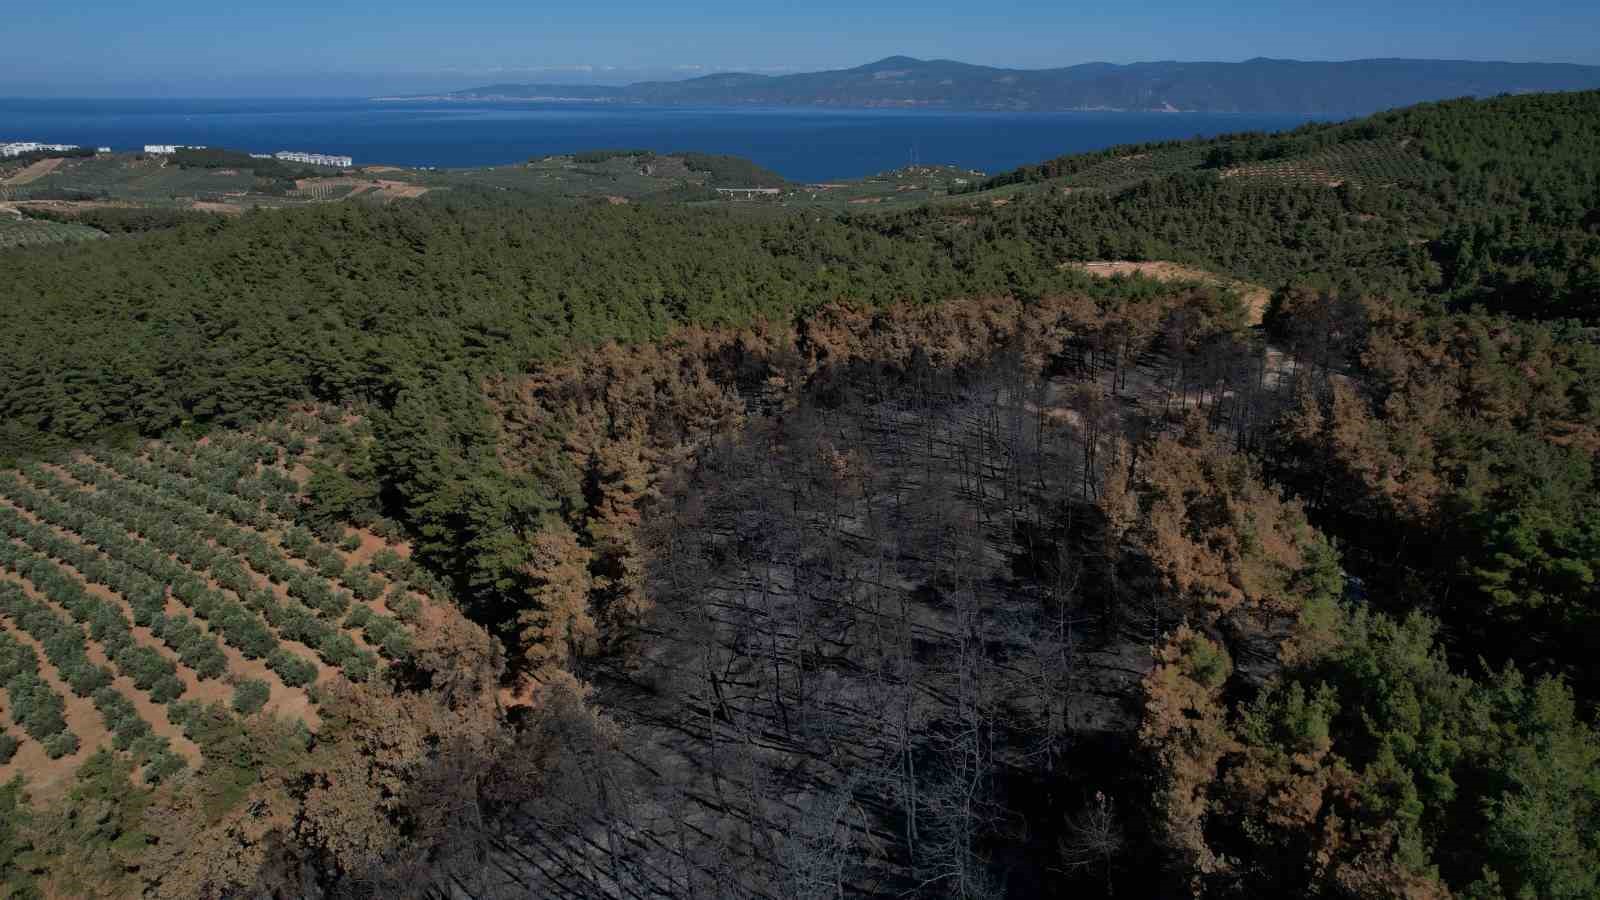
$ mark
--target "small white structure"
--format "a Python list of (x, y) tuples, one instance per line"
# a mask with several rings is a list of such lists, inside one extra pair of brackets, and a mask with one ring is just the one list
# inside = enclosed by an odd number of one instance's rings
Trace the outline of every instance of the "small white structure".
[(175, 154), (178, 150), (197, 150), (206, 149), (205, 145), (148, 144), (144, 145), (144, 152), (148, 154), (163, 155)]
[(96, 148), (96, 153), (109, 153), (113, 152), (111, 146), (101, 146)]
[(350, 168), (353, 164), (353, 157), (296, 151), (280, 151), (272, 155), (278, 160), (339, 168)]

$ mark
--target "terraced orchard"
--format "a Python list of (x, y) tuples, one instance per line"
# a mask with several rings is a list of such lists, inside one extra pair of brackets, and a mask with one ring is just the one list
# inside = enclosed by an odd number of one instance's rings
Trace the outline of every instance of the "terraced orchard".
[(131, 760), (144, 784), (159, 784), (203, 765), (220, 732), (256, 716), (277, 716), (309, 739), (319, 726), (319, 695), (337, 679), (381, 685), (385, 668), (409, 658), (419, 625), (457, 614), (438, 584), (410, 564), (407, 549), (366, 532), (314, 533), (297, 523), (305, 451), (317, 438), (281, 424), (261, 435), (233, 434), (205, 442), (150, 444), (134, 452), (85, 452), (0, 473), (0, 784), (22, 773), (36, 797), (62, 789), (88, 757), (102, 748)]
[(1427, 159), (1406, 144), (1388, 141), (1351, 141), (1306, 156), (1249, 163), (1225, 169), (1220, 173), (1221, 177), (1310, 183), (1334, 186), (1348, 183), (1361, 187), (1380, 187), (1398, 184), (1423, 184), (1448, 176), (1448, 169), (1440, 163)]
[[(0, 209), (0, 250), (15, 247), (22, 247), (100, 239), (106, 237), (103, 232), (83, 225), (29, 219), (8, 215), (4, 209)], [(0, 201), (5, 197), (0, 192)]]
[(1071, 190), (1093, 190), (1115, 192), (1146, 180), (1195, 171), (1204, 161), (1204, 148), (1197, 146), (1182, 146), (1173, 148), (1109, 157), (1061, 179), (1062, 186)]

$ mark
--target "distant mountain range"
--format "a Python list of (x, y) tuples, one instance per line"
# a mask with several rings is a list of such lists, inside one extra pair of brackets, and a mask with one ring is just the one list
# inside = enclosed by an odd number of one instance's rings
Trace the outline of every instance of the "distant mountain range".
[(897, 56), (849, 69), (775, 76), (744, 73), (717, 74), (680, 81), (650, 81), (615, 87), (526, 84), (495, 84), (428, 98), (470, 101), (505, 100), (580, 100), (665, 105), (734, 105), (1005, 110), (1078, 110), (1272, 112), (1355, 115), (1443, 98), (1600, 88), (1600, 66), (1564, 64), (1395, 59), (1313, 62), (1259, 58), (1237, 63), (1209, 62), (1091, 63), (1041, 70), (1009, 69)]

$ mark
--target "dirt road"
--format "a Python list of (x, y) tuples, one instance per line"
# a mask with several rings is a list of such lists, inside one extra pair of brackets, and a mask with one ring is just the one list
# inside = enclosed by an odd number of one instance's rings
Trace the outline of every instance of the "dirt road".
[(61, 158), (47, 158), (33, 163), (8, 179), (4, 183), (14, 185), (26, 184), (43, 177), (52, 172), (65, 161)]

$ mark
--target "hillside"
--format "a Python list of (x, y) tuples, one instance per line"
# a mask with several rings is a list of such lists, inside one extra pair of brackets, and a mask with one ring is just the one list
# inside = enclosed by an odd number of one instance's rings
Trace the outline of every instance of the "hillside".
[[(1220, 269), (1272, 286), (1316, 277), (1359, 291), (1383, 291), (1392, 296), (1432, 296), (1458, 311), (1476, 308), (1528, 317), (1600, 322), (1600, 241), (1593, 209), (1600, 205), (1600, 174), (1591, 148), (1600, 137), (1600, 91), (1427, 104), (1332, 125), (1312, 125), (1277, 135), (1248, 134), (1185, 142), (1127, 147), (1046, 161), (973, 184), (934, 221), (966, 218), (963, 206), (979, 205), (1001, 230), (1053, 241), (1065, 258), (1167, 259)], [(984, 198), (997, 193), (1006, 205), (995, 207)], [(1076, 227), (1061, 230), (1057, 223), (1070, 216)]]
[[(766, 177), (740, 161), (610, 151), (417, 179), (422, 197), (318, 202), (236, 216), (109, 209), (89, 221), (117, 238), (0, 248), (0, 776), (0, 886), (20, 895), (707, 898), (1155, 896), (1588, 898), (1600, 891), (1600, 514), (1600, 90), (1432, 103), (1336, 124), (1064, 156), (918, 203), (789, 207), (805, 191), (786, 184), (777, 203), (702, 203), (707, 185)], [(954, 173), (928, 171), (849, 189), (887, 198)]]
[(1600, 66), (1393, 59), (1314, 62), (1258, 58), (1242, 62), (1152, 62), (1121, 65), (1094, 63), (1042, 70), (1009, 69), (897, 56), (849, 69), (775, 76), (728, 72), (675, 82), (644, 82), (618, 87), (500, 84), (454, 92), (448, 96), (461, 100), (576, 99), (657, 104), (946, 108), (950, 109), (1289, 112), (1325, 115), (1352, 115), (1454, 97), (1600, 88)]

